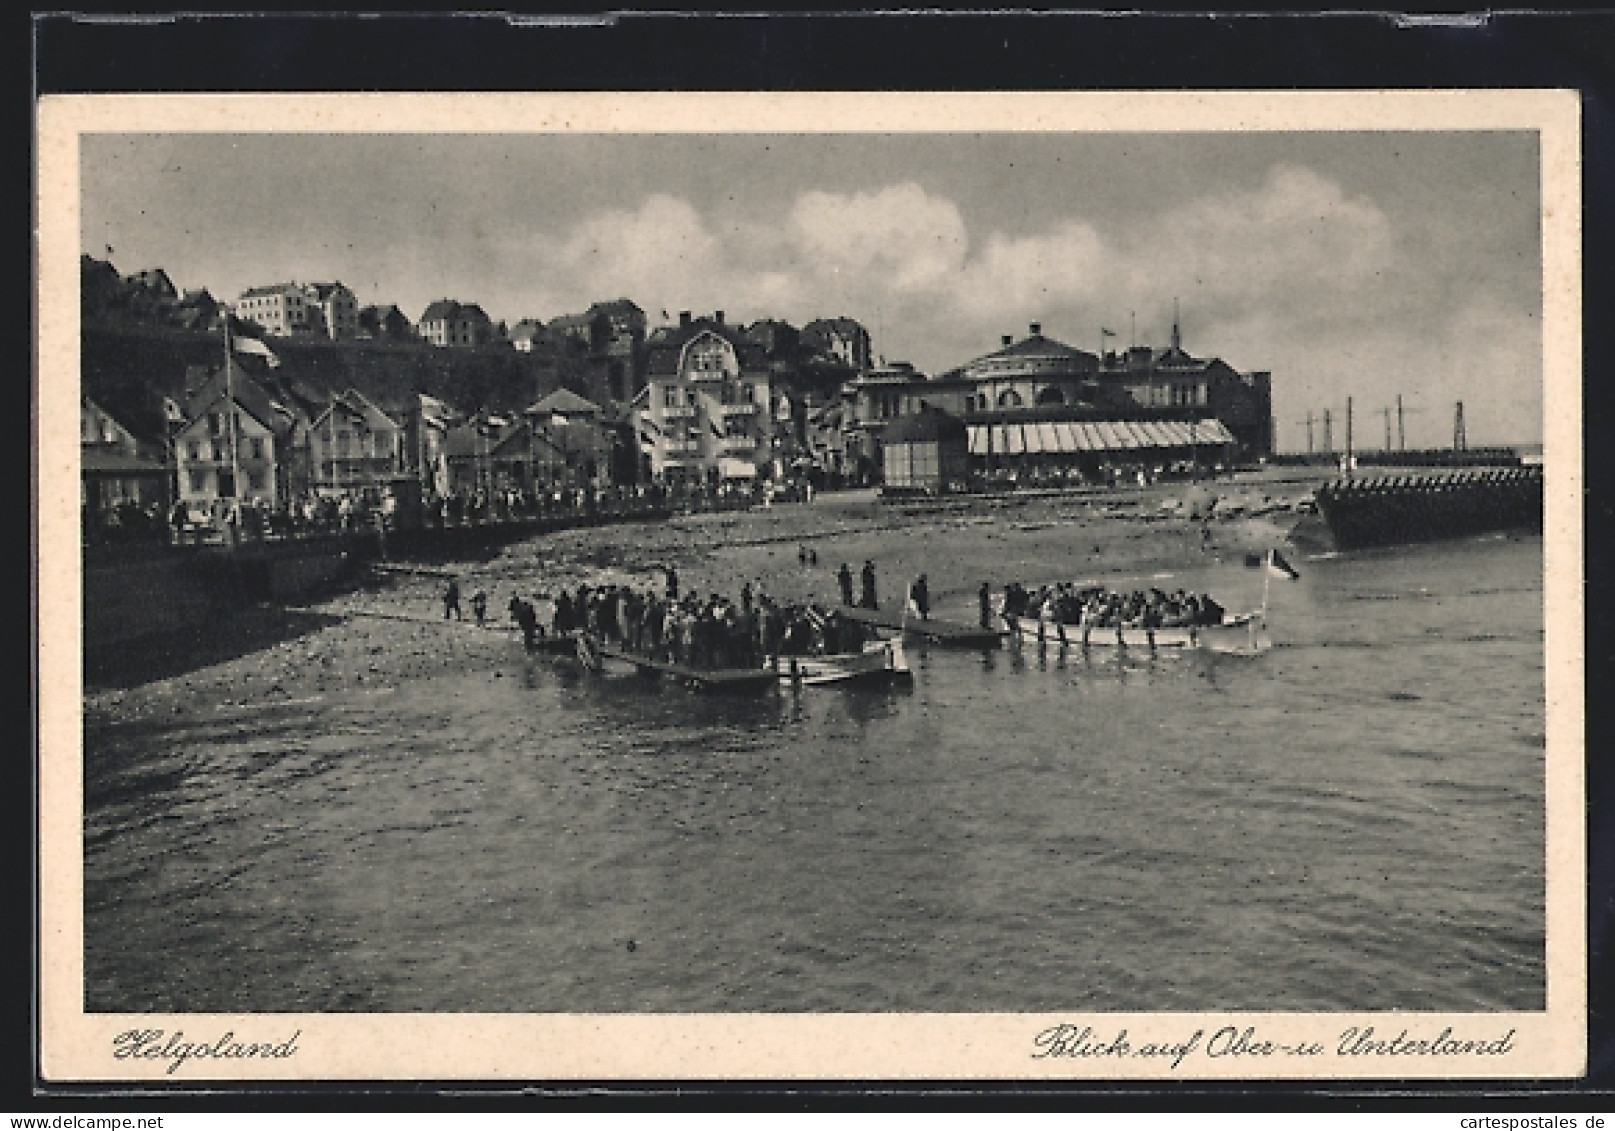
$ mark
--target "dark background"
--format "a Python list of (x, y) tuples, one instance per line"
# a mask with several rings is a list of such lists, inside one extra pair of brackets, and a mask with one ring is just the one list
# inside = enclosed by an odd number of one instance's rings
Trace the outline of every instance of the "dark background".
[[(614, 16), (575, 5), (584, 23), (521, 26), (503, 17), (392, 11), (375, 15), (171, 15), (144, 18), (31, 14), (28, 98), (18, 125), (31, 138), (32, 98), (49, 93), (271, 91), (771, 90), (1282, 89), (1554, 87), (1580, 90), (1583, 116), (1584, 416), (1586, 507), (1590, 1057), (1588, 1079), (1569, 1082), (1282, 1087), (901, 1085), (678, 1086), (535, 1087), (550, 1107), (616, 1108), (743, 1103), (749, 1108), (816, 1110), (883, 1105), (1015, 1108), (1064, 1101), (1088, 1108), (1150, 1110), (1167, 1106), (1435, 1110), (1607, 1111), (1615, 1067), (1609, 951), (1615, 907), (1615, 830), (1610, 721), (1602, 705), (1615, 681), (1608, 587), (1612, 525), (1609, 381), (1615, 352), (1611, 264), (1615, 259), (1615, 13), (1498, 16), (1434, 26), (1372, 15), (1233, 16), (1159, 12), (1109, 16), (884, 14), (876, 11), (693, 17), (647, 11)], [(14, 1111), (174, 1110), (193, 1107), (329, 1110), (341, 1106), (502, 1106), (517, 1100), (511, 1088), (452, 1085), (458, 1097), (440, 1096), (431, 1085), (308, 1088), (207, 1097), (95, 1087), (39, 1092), (37, 1032), (12, 1021), (5, 1058), (5, 1108)], [(8, 1017), (20, 1020), (34, 993), (33, 873), (32, 759), (19, 752), (9, 761), (7, 840), (12, 885)], [(11, 449), (20, 476), (20, 444)]]

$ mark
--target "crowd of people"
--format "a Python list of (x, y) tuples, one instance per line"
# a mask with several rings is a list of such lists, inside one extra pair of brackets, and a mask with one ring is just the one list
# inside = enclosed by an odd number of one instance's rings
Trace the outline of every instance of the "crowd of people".
[(658, 484), (540, 489), (478, 487), (424, 495), (418, 513), (402, 505), (390, 489), (380, 486), (309, 490), (289, 499), (250, 498), (175, 501), (170, 505), (110, 505), (84, 512), (85, 540), (168, 536), (174, 543), (253, 540), (372, 530), (392, 531), (408, 525), (438, 528), (655, 514), (732, 510), (805, 500), (812, 492), (808, 484), (793, 480), (780, 483)]
[(1211, 626), (1221, 623), (1225, 610), (1210, 596), (1180, 589), (1170, 593), (1157, 588), (1122, 593), (1101, 586), (1079, 587), (1072, 583), (1061, 583), (1030, 590), (1015, 581), (1004, 587), (1003, 613), (1006, 617), (1037, 619), (1053, 623), (1092, 627), (1158, 628)]
[[(675, 571), (668, 571), (670, 583), (660, 587), (616, 584), (583, 585), (540, 596), (538, 605), (514, 595), (508, 608), (530, 647), (546, 634), (583, 634), (632, 656), (699, 670), (754, 669), (781, 657), (858, 653), (870, 637), (865, 625), (816, 604), (781, 603), (748, 582), (734, 599), (718, 594), (678, 593)], [(451, 580), (445, 590), (445, 616), (458, 615), (459, 585)]]

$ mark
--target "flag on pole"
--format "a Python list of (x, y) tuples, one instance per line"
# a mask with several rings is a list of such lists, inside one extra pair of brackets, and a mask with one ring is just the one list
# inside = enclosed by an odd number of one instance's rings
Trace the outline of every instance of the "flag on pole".
[(273, 368), (281, 364), (280, 359), (260, 340), (253, 338), (236, 336), (233, 340), (233, 345), (236, 352), (254, 355), (264, 358), (268, 365)]
[(1268, 573), (1272, 576), (1290, 580), (1298, 579), (1300, 575), (1283, 557), (1276, 549), (1271, 549), (1269, 554), (1266, 566)]
[(1116, 333), (1106, 328), (1101, 327), (1101, 333), (1103, 337), (1117, 337)]

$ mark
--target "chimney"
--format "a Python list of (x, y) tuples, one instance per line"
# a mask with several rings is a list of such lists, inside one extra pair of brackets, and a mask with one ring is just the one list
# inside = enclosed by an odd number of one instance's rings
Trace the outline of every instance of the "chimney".
[(691, 312), (688, 310), (681, 310), (679, 313), (679, 326), (686, 327), (691, 324)]
[(1041, 336), (1041, 324), (1038, 322), (1033, 322), (1029, 324), (1029, 332), (1031, 336)]
[(718, 326), (724, 325), (725, 318), (725, 314), (723, 310), (716, 310), (714, 313), (714, 320)]
[(1013, 342), (1013, 336), (1009, 334), (1005, 334), (1001, 336), (1001, 345), (1008, 348)]

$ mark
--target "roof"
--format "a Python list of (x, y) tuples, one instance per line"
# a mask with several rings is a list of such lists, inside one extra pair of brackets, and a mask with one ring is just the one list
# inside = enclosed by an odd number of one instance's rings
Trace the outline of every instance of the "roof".
[(590, 314), (600, 313), (613, 314), (637, 314), (643, 316), (644, 311), (628, 298), (619, 298), (617, 299), (594, 303), (589, 309)]
[(97, 447), (84, 447), (81, 452), (81, 473), (90, 475), (167, 476), (167, 470), (162, 464), (116, 451)]
[(940, 409), (928, 407), (918, 412), (897, 417), (884, 431), (882, 439), (883, 444), (953, 441), (964, 442), (967, 436), (966, 427), (963, 420)]
[(245, 299), (255, 297), (261, 297), (282, 294), (290, 290), (297, 289), (294, 283), (281, 283), (277, 284), (251, 287), (241, 293), (240, 298)]
[(309, 287), (319, 299), (324, 299), (328, 297), (339, 289), (351, 293), (350, 289), (338, 281), (310, 284)]
[(420, 322), (451, 320), (473, 318), (487, 321), (487, 314), (475, 303), (464, 304), (447, 298), (433, 301), (422, 314)]
[(727, 323), (721, 324), (710, 318), (703, 317), (679, 326), (659, 329), (647, 341), (647, 374), (666, 376), (677, 372), (681, 352), (688, 342), (705, 333), (710, 333), (729, 342), (734, 348), (743, 370), (767, 367), (766, 355), (761, 346), (748, 337), (742, 328)]
[(313, 420), (316, 425), (341, 407), (350, 415), (361, 419), (367, 428), (373, 431), (398, 428), (398, 424), (392, 417), (357, 390), (351, 388), (332, 394), (325, 406)]
[(1079, 421), (1051, 421), (972, 425), (968, 426), (969, 450), (972, 455), (1066, 454), (1150, 449), (1189, 448), (1196, 445), (1232, 444), (1236, 441), (1221, 421), (1212, 418), (1193, 422), (1125, 420)]
[(994, 358), (1033, 357), (1061, 357), (1084, 358), (1097, 361), (1097, 356), (1041, 334), (1035, 334), (975, 360), (980, 361)]
[(544, 397), (530, 407), (526, 411), (533, 414), (552, 413), (566, 414), (589, 413), (598, 414), (601, 410), (600, 406), (572, 391), (563, 387), (558, 389)]
[[(235, 372), (230, 379), (235, 401), (261, 424), (277, 434), (285, 432), (293, 426), (295, 419), (291, 411), (273, 399), (265, 389), (235, 365)], [(226, 379), (222, 369), (212, 373), (202, 387), (188, 398), (186, 428), (195, 423), (213, 403), (224, 397), (226, 392)]]

